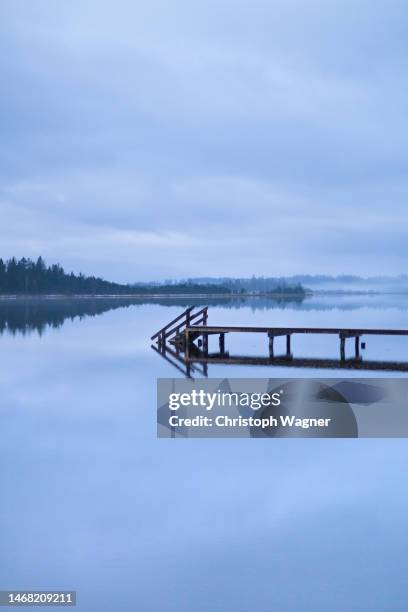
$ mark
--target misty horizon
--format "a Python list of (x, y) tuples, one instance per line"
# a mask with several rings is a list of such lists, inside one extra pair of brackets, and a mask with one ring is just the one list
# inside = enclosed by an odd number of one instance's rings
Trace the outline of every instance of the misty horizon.
[[(252, 273), (250, 276), (208, 276), (169, 278), (158, 278), (145, 281), (134, 279), (122, 284), (127, 285), (146, 285), (182, 283), (197, 283), (202, 284), (207, 283), (222, 284), (223, 282), (238, 281), (260, 281), (289, 282), (294, 284), (309, 282), (314, 284), (327, 283), (378, 283), (376, 284), (408, 281), (408, 274), (390, 275), (364, 276), (349, 274), (302, 274), (300, 273), (286, 276), (280, 275), (271, 276)], [(59, 261), (48, 262), (40, 255), (33, 258), (23, 257), (17, 257), (13, 255), (9, 260), (0, 256), (0, 268), (12, 261), (16, 263), (39, 264), (42, 266), (61, 266)], [(83, 270), (64, 270), (65, 274), (83, 275)], [(117, 280), (102, 275), (99, 278), (107, 282), (118, 283)], [(92, 273), (90, 276), (95, 277)]]

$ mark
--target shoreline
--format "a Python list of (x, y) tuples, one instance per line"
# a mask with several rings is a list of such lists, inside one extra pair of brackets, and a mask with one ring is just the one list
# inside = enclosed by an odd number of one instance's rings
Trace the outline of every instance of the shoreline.
[(408, 296), (408, 292), (404, 291), (355, 291), (333, 290), (324, 291), (320, 290), (309, 291), (304, 294), (288, 293), (282, 293), (272, 294), (268, 293), (248, 294), (220, 294), (216, 293), (178, 294), (164, 294), (160, 293), (138, 294), (8, 294), (0, 295), (0, 300), (33, 300), (90, 299), (125, 299), (129, 300), (152, 299), (218, 299), (241, 300), (261, 298), (273, 300), (278, 299), (305, 299), (313, 297), (334, 297), (357, 296), (400, 295), (404, 295)]
[(58, 294), (8, 294), (0, 295), (0, 300), (39, 299), (130, 299), (159, 298), (168, 299), (189, 298), (193, 299), (198, 298), (202, 299), (207, 298), (234, 299), (261, 298), (268, 298), (272, 299), (279, 298), (302, 298), (309, 297), (313, 294), (302, 295), (291, 293), (281, 293), (272, 295), (264, 293), (265, 294), (202, 294), (160, 294), (151, 293), (147, 294)]

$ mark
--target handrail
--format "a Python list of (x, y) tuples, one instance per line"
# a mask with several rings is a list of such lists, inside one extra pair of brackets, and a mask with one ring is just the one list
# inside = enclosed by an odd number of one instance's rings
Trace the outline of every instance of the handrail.
[(204, 314), (208, 311), (208, 307), (205, 307), (200, 310), (200, 311), (193, 313), (190, 317), (190, 321), (198, 317), (202, 314)]
[[(192, 322), (192, 320), (197, 318), (197, 316), (201, 316), (200, 320), (194, 322), (194, 325), (199, 325), (197, 324), (205, 323), (206, 319), (205, 320), (207, 308), (208, 307), (204, 308), (200, 311), (191, 315), (190, 314), (189, 326)], [(183, 324), (187, 324), (187, 320), (184, 322), (180, 323), (174, 327), (170, 329), (164, 330), (163, 329), (161, 333), (165, 332), (164, 333), (166, 339), (170, 336), (180, 328)]]
[[(177, 329), (183, 325), (190, 325), (193, 320), (195, 320), (201, 316), (201, 322), (205, 322), (205, 318), (209, 307), (205, 307), (198, 311), (192, 314), (190, 314), (194, 308), (194, 306), (189, 306), (185, 311), (162, 328), (151, 337), (151, 341), (163, 334), (165, 338), (166, 338), (173, 334)], [(186, 320), (173, 327), (173, 326), (183, 318)], [(196, 324), (198, 323), (196, 320)]]
[(151, 337), (151, 340), (154, 340), (156, 338), (172, 325), (184, 317), (190, 312), (194, 309), (194, 306), (189, 306), (185, 311), (162, 328)]
[(199, 320), (194, 322), (194, 324), (189, 327), (192, 327), (199, 326), (203, 324), (205, 324), (205, 319), (203, 318)]
[[(168, 331), (162, 332), (166, 338), (167, 338), (176, 332), (181, 326), (185, 324), (187, 327), (187, 320), (186, 320), (172, 328), (167, 330)], [(194, 322), (194, 325), (200, 325), (201, 323), (205, 323), (205, 313), (199, 320)], [(197, 316), (197, 314), (201, 314), (199, 313), (193, 313), (195, 314), (191, 317), (190, 318), (190, 323), (188, 324), (191, 324), (191, 320)]]
[(163, 331), (162, 334), (167, 338), (170, 336), (179, 329), (182, 325), (186, 325), (187, 323), (187, 321), (185, 321), (180, 323), (174, 327), (166, 331)]

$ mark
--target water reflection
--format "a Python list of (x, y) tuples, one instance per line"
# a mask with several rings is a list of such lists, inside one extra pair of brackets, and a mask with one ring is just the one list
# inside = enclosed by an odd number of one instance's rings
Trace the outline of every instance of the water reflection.
[[(2, 520), (0, 525), (2, 588), (35, 586), (47, 589), (76, 588), (78, 596), (77, 612), (129, 612), (135, 609), (135, 592), (144, 612), (185, 612), (211, 609), (219, 598), (220, 575), (229, 609), (239, 612), (250, 610), (295, 610), (307, 598), (310, 610), (333, 610), (333, 597), (341, 597), (338, 609), (366, 610), (367, 592), (378, 610), (406, 609), (405, 587), (400, 577), (406, 554), (402, 535), (406, 527), (407, 497), (402, 483), (406, 477), (407, 449), (406, 440), (298, 440), (260, 441), (249, 445), (247, 440), (186, 440), (185, 444), (156, 439), (156, 378), (183, 375), (150, 349), (149, 336), (183, 310), (174, 302), (107, 300), (77, 300), (78, 310), (66, 310), (66, 299), (38, 306), (55, 309), (48, 321), (61, 321), (62, 311), (78, 318), (44, 334), (1, 335), (2, 365), (0, 375)], [(304, 310), (297, 305), (269, 310), (210, 308), (210, 324), (287, 325), (335, 325), (407, 327), (407, 310), (399, 307), (378, 308), (371, 306), (345, 313), (341, 308)], [(321, 376), (321, 371), (220, 365), (208, 364), (211, 377)], [(338, 339), (325, 343), (325, 338), (297, 338), (292, 345), (295, 357), (338, 353)], [(408, 343), (380, 339), (367, 345), (367, 357), (406, 357)], [(232, 354), (267, 354), (267, 339), (249, 336), (244, 347), (241, 339), (229, 338), (225, 348)], [(19, 317), (19, 330), (36, 329), (28, 304), (28, 319)], [(352, 585), (359, 604), (351, 608), (345, 583)], [(388, 552), (386, 572), (381, 575), (384, 549)], [(293, 606), (285, 606), (288, 592), (293, 593)], [(106, 315), (93, 317), (106, 303)], [(276, 345), (276, 353), (284, 348), (284, 340)], [(274, 576), (273, 592), (267, 587)], [(242, 583), (248, 593), (242, 598)], [(13, 309), (24, 309), (14, 301)], [(2, 320), (6, 310), (2, 300)]]
[(118, 298), (44, 298), (18, 299), (0, 299), (0, 334), (8, 332), (14, 335), (18, 332), (24, 334), (35, 331), (41, 336), (47, 327), (58, 328), (62, 326), (65, 320), (81, 319), (85, 317), (99, 315), (113, 309), (123, 308), (135, 304), (135, 300)]
[(324, 311), (355, 311), (364, 308), (408, 310), (408, 300), (406, 295), (344, 295), (277, 298), (255, 297), (208, 298), (204, 297), (162, 297), (152, 298), (100, 297), (12, 298), (0, 298), (0, 334), (7, 332), (14, 334), (18, 332), (24, 334), (34, 331), (41, 335), (47, 327), (58, 328), (62, 326), (65, 320), (96, 316), (111, 310), (136, 306), (157, 305), (170, 308), (193, 306), (211, 306), (234, 310), (242, 309), (247, 312), (282, 311), (288, 310), (301, 312)]

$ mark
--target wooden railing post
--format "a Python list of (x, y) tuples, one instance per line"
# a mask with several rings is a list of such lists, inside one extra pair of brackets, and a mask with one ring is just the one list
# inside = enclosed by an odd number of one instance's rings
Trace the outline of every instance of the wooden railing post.
[[(187, 308), (183, 313), (174, 319), (161, 329), (152, 336), (151, 337), (151, 341), (156, 339), (158, 344), (160, 344), (160, 337), (165, 333), (165, 338), (174, 332), (176, 328), (184, 324), (184, 319), (187, 325), (190, 323), (191, 312), (194, 307), (192, 306)], [(171, 329), (174, 324), (181, 320), (182, 318), (183, 320), (175, 329)]]

